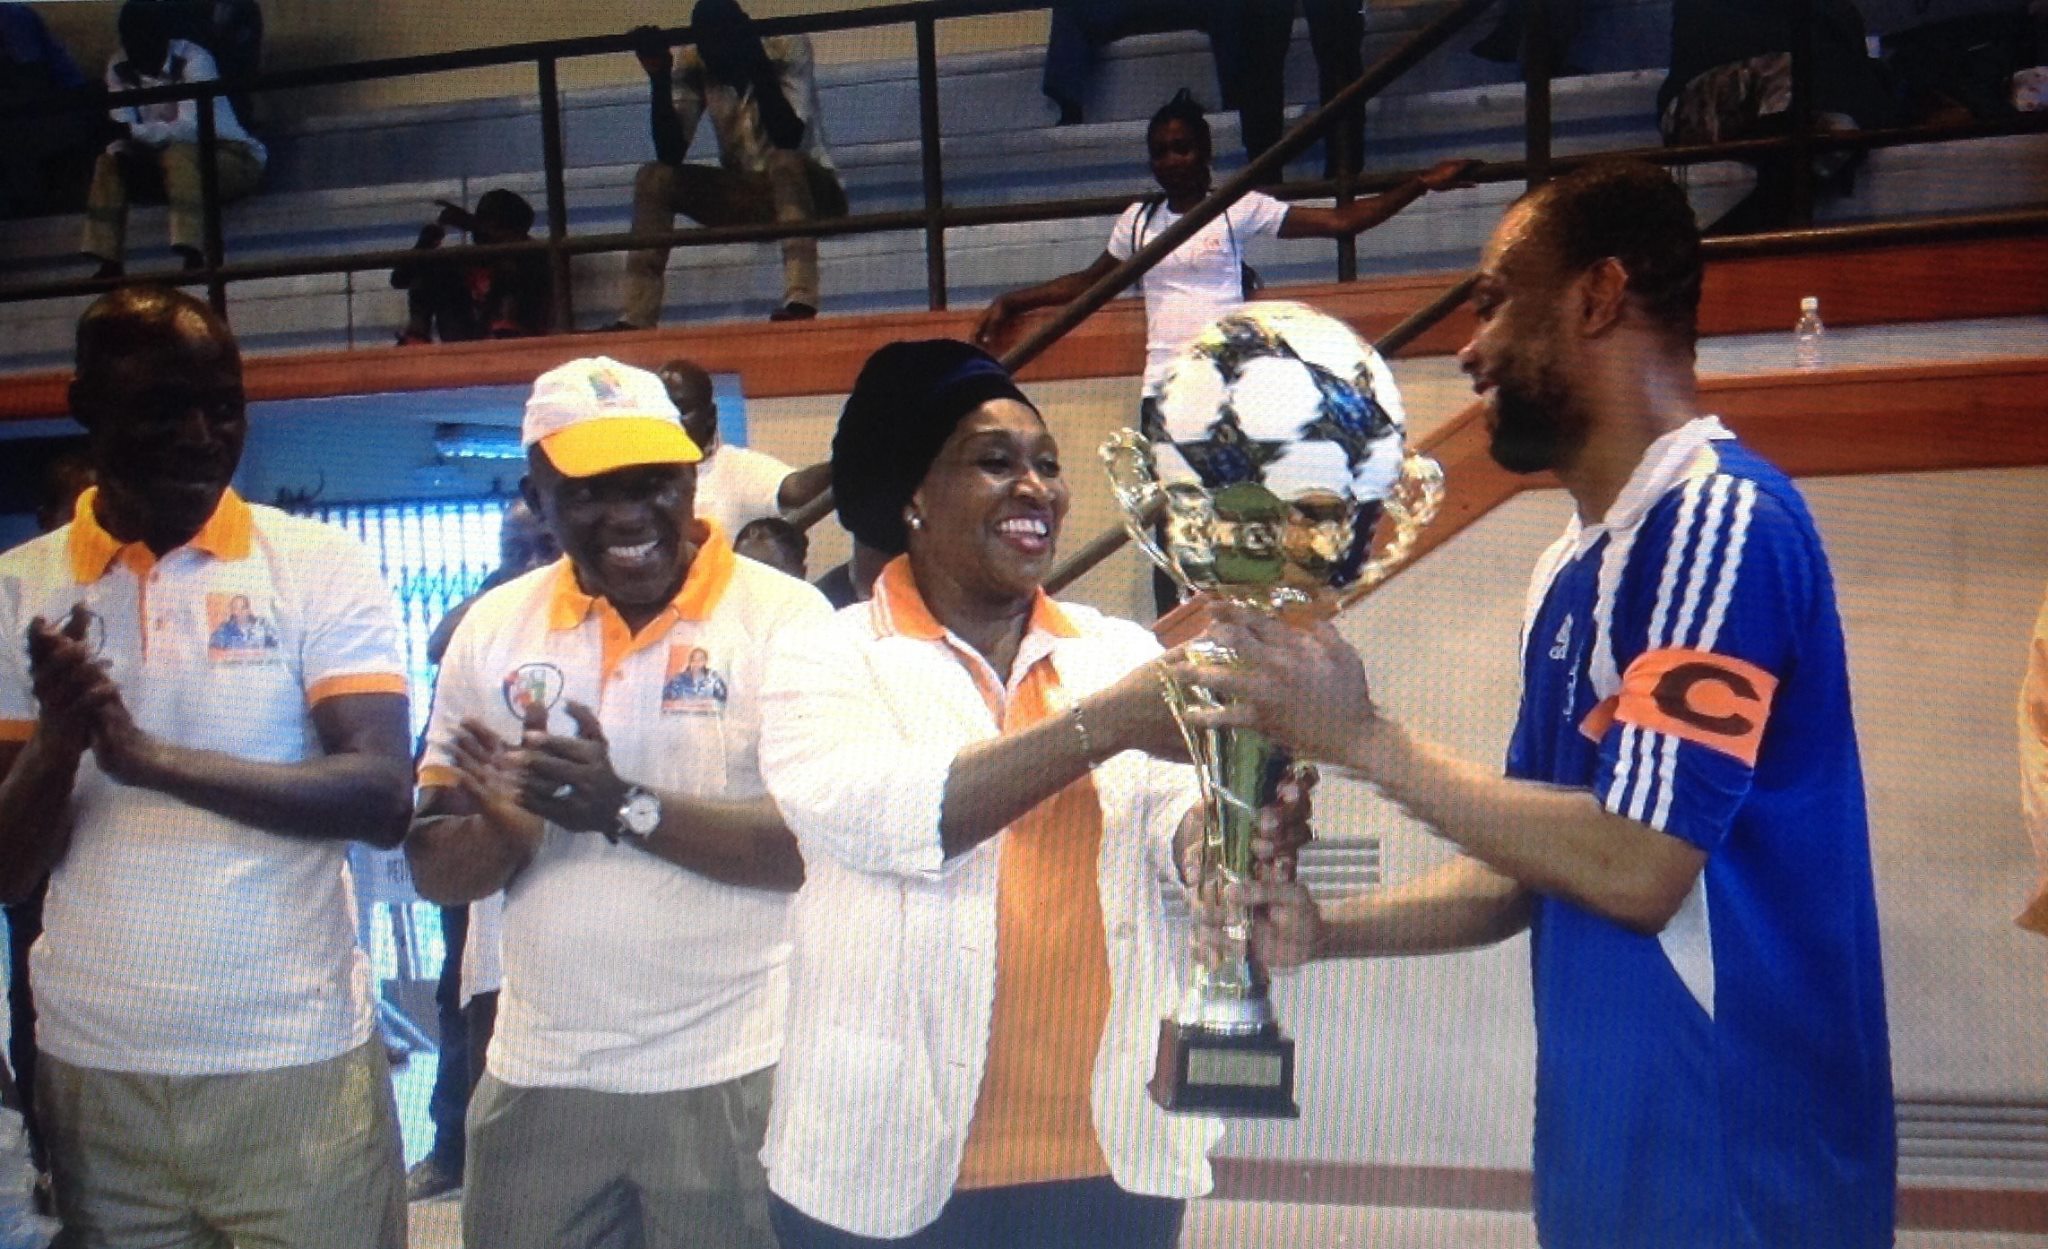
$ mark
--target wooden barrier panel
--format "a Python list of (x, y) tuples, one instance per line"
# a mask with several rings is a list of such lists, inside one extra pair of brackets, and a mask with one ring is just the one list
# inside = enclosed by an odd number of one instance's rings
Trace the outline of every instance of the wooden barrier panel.
[[(608, 334), (256, 356), (244, 370), (251, 399), (273, 400), (526, 383), (548, 368), (578, 356), (601, 353), (648, 368), (684, 355), (714, 372), (739, 374), (750, 398), (845, 393), (871, 350), (894, 339), (969, 335), (980, 309), (942, 313), (885, 314), (776, 325), (733, 323)], [(1818, 294), (1830, 326), (1921, 322), (2048, 313), (2048, 237), (1839, 248), (1815, 254), (1730, 259), (1709, 264), (1699, 323), (1704, 336), (1789, 330), (1801, 295)], [(1143, 369), (1143, 315), (1136, 300), (1123, 299), (1095, 315), (1021, 373), (1026, 382), (1136, 375)], [(1346, 320), (1371, 339), (1444, 291), (1460, 275), (1441, 274), (1273, 289), (1269, 296), (1307, 301)], [(66, 372), (56, 371), (0, 378), (0, 421), (65, 416)], [(1461, 310), (1411, 345), (1404, 355), (1447, 354), (1471, 332), (1469, 315)]]

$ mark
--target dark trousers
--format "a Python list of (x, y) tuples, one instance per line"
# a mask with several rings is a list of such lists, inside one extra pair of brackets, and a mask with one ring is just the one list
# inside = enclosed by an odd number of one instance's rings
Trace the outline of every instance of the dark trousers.
[(28, 957), (30, 948), (42, 931), (43, 904), (47, 889), (47, 877), (24, 902), (4, 908), (9, 934), (10, 965), (8, 989), (8, 1008), (11, 1032), (7, 1058), (14, 1074), (32, 1156), (39, 1168), (47, 1168), (47, 1157), (34, 1103), (35, 1076), (37, 1061), (35, 1030), (37, 1017), (29, 974)]
[(1208, 12), (1215, 0), (1082, 0), (1056, 0), (1051, 9), (1051, 21), (1042, 79), (1042, 92), (1055, 102), (1078, 111), (1084, 100), (1096, 57), (1096, 49), (1115, 40), (1139, 34), (1186, 29), (1208, 30)]
[[(1236, 107), (1247, 159), (1255, 158), (1280, 139), (1285, 101), (1284, 65), (1291, 38), (1296, 0), (1230, 0), (1215, 5), (1211, 38), (1226, 105)], [(1362, 75), (1363, 6), (1359, 0), (1300, 0), (1317, 66), (1319, 100), (1325, 102)], [(1347, 143), (1352, 170), (1360, 169), (1363, 157), (1363, 107), (1349, 111)], [(1337, 166), (1335, 154), (1345, 149), (1325, 140), (1325, 173), (1334, 177)]]
[(857, 1236), (813, 1219), (770, 1193), (770, 1216), (782, 1249), (872, 1249), (881, 1245), (909, 1249), (1043, 1249), (1046, 1245), (1070, 1249), (1170, 1249), (1177, 1244), (1186, 1206), (1182, 1200), (1129, 1194), (1106, 1177), (955, 1192), (935, 1222), (905, 1239), (879, 1239)]
[(439, 1030), (439, 1063), (429, 1102), (429, 1115), (435, 1129), (431, 1157), (443, 1169), (458, 1176), (463, 1173), (466, 1155), (464, 1121), (473, 1080), (471, 1054), (471, 1038), (460, 999), (461, 970), (468, 926), (467, 906), (444, 906), (439, 909), (446, 955), (437, 983), (435, 997)]

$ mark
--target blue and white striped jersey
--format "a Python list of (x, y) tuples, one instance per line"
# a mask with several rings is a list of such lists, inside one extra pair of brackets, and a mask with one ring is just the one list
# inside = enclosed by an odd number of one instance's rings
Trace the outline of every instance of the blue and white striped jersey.
[(1708, 855), (1702, 876), (1661, 934), (1644, 937), (1558, 897), (1541, 897), (1531, 930), (1538, 1037), (1535, 1138), (1538, 1237), (1550, 1249), (1812, 1246), (1852, 1249), (1892, 1244), (1896, 1150), (1879, 942), (1862, 781), (1841, 631), (1826, 557), (1806, 506), (1786, 476), (1738, 443), (1715, 418), (1699, 418), (1655, 443), (1602, 524), (1573, 523), (1537, 566), (1524, 623), (1522, 705), (1506, 768), (1511, 776), (1591, 790), (1608, 809), (1693, 844)]

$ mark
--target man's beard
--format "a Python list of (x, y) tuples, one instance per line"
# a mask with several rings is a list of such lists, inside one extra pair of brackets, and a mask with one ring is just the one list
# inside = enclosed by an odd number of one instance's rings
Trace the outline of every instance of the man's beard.
[(1521, 475), (1556, 470), (1575, 458), (1585, 439), (1588, 422), (1555, 372), (1540, 369), (1532, 385), (1524, 386), (1504, 379), (1493, 392), (1495, 422), (1491, 432), (1490, 455), (1502, 468)]

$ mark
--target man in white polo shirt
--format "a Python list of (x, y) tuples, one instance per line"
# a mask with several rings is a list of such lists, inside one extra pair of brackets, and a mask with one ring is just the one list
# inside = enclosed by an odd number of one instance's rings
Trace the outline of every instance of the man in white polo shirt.
[(421, 775), (422, 795), (406, 848), (420, 892), (447, 905), (503, 891), (502, 992), (484, 1076), (470, 1104), (464, 1243), (489, 1249), (581, 1249), (626, 1221), (650, 1249), (689, 1245), (773, 1248), (759, 1153), (784, 1024), (787, 897), (802, 882), (802, 859), (758, 775), (759, 691), (766, 654), (780, 629), (826, 616), (825, 600), (805, 584), (735, 555), (722, 529), (693, 515), (696, 449), (657, 376), (601, 358), (571, 362), (540, 377), (526, 407), (527, 497), (565, 556), (480, 598), (455, 633), (443, 662)]
[(684, 430), (703, 455), (696, 467), (695, 515), (716, 522), (731, 539), (753, 520), (780, 516), (804, 505), (830, 485), (830, 464), (822, 462), (794, 470), (777, 458), (751, 448), (726, 444), (720, 435), (719, 416), (712, 379), (701, 367), (686, 359), (675, 359), (662, 366), (658, 373), (680, 415)]
[(409, 793), (408, 715), (393, 603), (367, 550), (340, 530), (243, 502), (229, 487), (246, 431), (240, 356), (228, 329), (203, 303), (169, 289), (134, 287), (102, 297), (80, 319), (71, 410), (89, 432), (100, 485), (80, 497), (71, 524), (0, 557), (0, 894), (16, 898), (49, 870), (44, 932), (30, 953), (39, 1013), (37, 1092), (67, 1244), (85, 1247), (263, 1245), (282, 1249), (402, 1247), (405, 1235), (399, 1139), (385, 1056), (373, 1035), (369, 974), (356, 942), (343, 876), (347, 841), (394, 846), (405, 832)]

